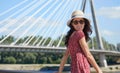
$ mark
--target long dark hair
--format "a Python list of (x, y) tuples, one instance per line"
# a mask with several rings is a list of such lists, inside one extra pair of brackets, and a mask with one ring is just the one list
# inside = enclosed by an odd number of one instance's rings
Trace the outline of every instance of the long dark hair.
[[(90, 40), (90, 36), (88, 36), (92, 34), (92, 31), (90, 23), (87, 19), (83, 18), (85, 21), (85, 25), (83, 31), (85, 35), (86, 42)], [(68, 42), (71, 35), (75, 30), (73, 26), (72, 26), (70, 22), (69, 28), (70, 26), (70, 29), (67, 33), (65, 40), (65, 45), (68, 46)], [(71, 20), (72, 23), (73, 20)]]

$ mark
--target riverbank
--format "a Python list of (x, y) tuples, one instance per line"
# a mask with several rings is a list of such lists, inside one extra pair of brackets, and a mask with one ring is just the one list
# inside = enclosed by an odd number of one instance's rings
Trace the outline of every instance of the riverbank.
[[(120, 73), (120, 65), (111, 65), (107, 67), (101, 67), (101, 68), (103, 72), (104, 73)], [(91, 68), (91, 72), (94, 73), (96, 73), (94, 68)]]
[[(54, 66), (59, 67), (59, 64), (0, 64), (0, 70), (37, 70), (37, 71), (43, 68), (48, 67), (56, 67)], [(103, 67), (101, 67), (102, 71), (105, 73), (115, 73), (120, 72), (120, 65), (113, 65), (109, 66), (107, 68)], [(94, 68), (91, 68), (91, 72), (94, 73), (95, 73), (95, 72)], [(69, 64), (64, 65), (67, 66), (69, 66)]]

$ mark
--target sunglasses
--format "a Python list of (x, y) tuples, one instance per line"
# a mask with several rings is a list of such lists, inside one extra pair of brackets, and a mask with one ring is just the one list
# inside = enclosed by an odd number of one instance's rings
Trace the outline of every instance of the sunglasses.
[(71, 22), (76, 25), (79, 24), (77, 23), (84, 24), (85, 21), (83, 20), (78, 20), (80, 21), (76, 20)]

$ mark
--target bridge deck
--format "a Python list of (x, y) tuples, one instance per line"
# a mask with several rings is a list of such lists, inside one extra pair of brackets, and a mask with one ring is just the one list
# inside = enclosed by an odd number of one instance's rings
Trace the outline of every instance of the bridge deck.
[[(58, 53), (62, 53), (67, 49), (64, 47), (52, 47), (38, 46), (27, 46), (13, 45), (15, 46), (7, 45), (0, 45), (0, 51), (13, 51), (26, 52), (51, 52)], [(100, 50), (94, 50), (96, 49), (92, 50), (94, 49), (90, 49), (91, 53), (94, 54), (99, 54), (103, 53), (103, 54), (107, 55), (120, 56), (120, 52), (116, 51)]]

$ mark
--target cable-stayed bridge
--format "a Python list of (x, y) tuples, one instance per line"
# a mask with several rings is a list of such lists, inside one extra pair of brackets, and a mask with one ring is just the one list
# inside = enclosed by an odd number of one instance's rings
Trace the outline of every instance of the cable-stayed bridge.
[[(70, 18), (71, 14), (74, 10), (80, 9), (81, 10), (88, 15), (91, 20), (93, 20), (93, 25), (95, 29), (97, 45), (97, 47), (95, 47), (94, 39), (87, 43), (92, 45), (90, 51), (93, 53), (91, 54), (96, 54), (100, 56), (100, 62), (102, 66), (107, 66), (106, 60), (105, 56), (108, 55), (120, 56), (120, 52), (117, 49), (117, 47), (112, 45), (113, 48), (111, 50), (109, 44), (105, 44), (109, 46), (108, 47), (104, 47), (103, 44), (99, 31), (99, 29), (97, 25), (94, 7), (92, 0), (24, 0), (13, 6), (4, 12), (1, 13), (0, 16), (3, 19), (0, 19), (0, 37), (1, 35), (0, 42), (0, 51), (13, 51), (32, 52), (55, 52), (60, 53), (65, 51), (66, 47), (64, 46), (64, 42), (65, 36), (67, 32), (69, 29), (66, 24), (67, 20)], [(89, 11), (91, 12), (91, 15), (90, 15), (85, 12), (87, 12), (86, 8), (89, 7)]]

